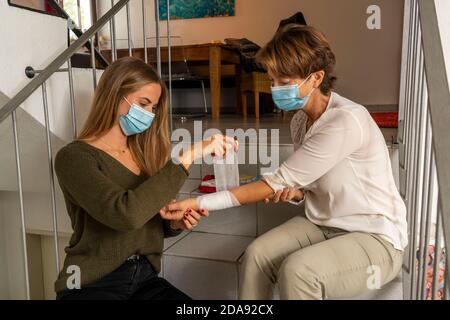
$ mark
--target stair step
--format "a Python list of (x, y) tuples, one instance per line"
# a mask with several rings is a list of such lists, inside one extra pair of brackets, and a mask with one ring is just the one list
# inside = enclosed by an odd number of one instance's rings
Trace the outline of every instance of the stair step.
[(195, 299), (237, 299), (238, 285), (238, 271), (239, 259), (242, 255), (247, 247), (255, 238), (249, 237), (196, 232), (191, 232), (173, 245), (169, 249), (164, 252), (162, 264), (162, 275), (172, 284), (190, 296)]
[(226, 262), (236, 263), (247, 247), (254, 239), (254, 237), (250, 237), (218, 234), (199, 232), (195, 231), (190, 233), (182, 239), (165, 251), (164, 255), (169, 256), (175, 256), (189, 258), (193, 258)]

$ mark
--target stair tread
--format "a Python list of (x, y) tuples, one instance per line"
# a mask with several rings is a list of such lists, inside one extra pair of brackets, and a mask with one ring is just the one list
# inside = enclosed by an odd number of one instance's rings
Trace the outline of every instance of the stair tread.
[(254, 239), (253, 237), (207, 233), (199, 232), (192, 232), (165, 251), (165, 255), (211, 260), (236, 263), (247, 247)]

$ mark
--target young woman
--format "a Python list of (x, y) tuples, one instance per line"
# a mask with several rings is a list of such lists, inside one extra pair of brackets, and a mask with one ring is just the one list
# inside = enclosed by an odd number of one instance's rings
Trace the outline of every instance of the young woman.
[(272, 92), (274, 101), (278, 107), (284, 110), (302, 110), (308, 115), (307, 131), (301, 144), (294, 154), (271, 175), (267, 175), (260, 181), (226, 191), (172, 204), (163, 212), (179, 217), (185, 208), (216, 210), (256, 202), (269, 198), (296, 203), (305, 201), (306, 218), (296, 217), (257, 238), (247, 249), (241, 266), (239, 296), (243, 299), (272, 299), (273, 284), (278, 283), (282, 299), (314, 299), (351, 297), (371, 288), (383, 285), (395, 278), (401, 268), (403, 251), (407, 243), (406, 208), (395, 185), (387, 147), (381, 131), (364, 107), (343, 97), (332, 91), (335, 57), (326, 38), (318, 31), (311, 27), (289, 25), (279, 31), (269, 43), (259, 52), (258, 61), (266, 67), (273, 82)]
[(177, 235), (184, 229), (190, 230), (197, 225), (202, 216), (208, 216), (207, 210), (186, 210), (184, 215), (171, 220), (171, 216), (158, 215), (159, 210), (175, 198), (188, 175), (188, 169), (194, 160), (206, 154), (215, 153), (223, 156), (229, 148), (234, 147), (234, 140), (220, 135), (195, 144), (177, 159), (178, 165), (172, 161), (168, 126), (167, 90), (153, 68), (136, 58), (124, 58), (116, 61), (106, 69), (99, 82), (89, 116), (78, 139), (59, 150), (55, 160), (55, 169), (74, 231), (66, 251), (67, 255), (63, 267), (55, 284), (58, 299), (189, 299), (186, 295), (158, 276), (164, 237)]

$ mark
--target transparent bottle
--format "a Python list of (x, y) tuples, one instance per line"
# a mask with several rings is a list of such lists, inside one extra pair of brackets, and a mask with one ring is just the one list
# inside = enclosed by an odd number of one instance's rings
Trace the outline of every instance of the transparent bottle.
[(231, 189), (239, 186), (239, 174), (238, 159), (238, 155), (235, 151), (231, 151), (225, 158), (214, 158), (213, 160), (216, 189), (217, 192)]

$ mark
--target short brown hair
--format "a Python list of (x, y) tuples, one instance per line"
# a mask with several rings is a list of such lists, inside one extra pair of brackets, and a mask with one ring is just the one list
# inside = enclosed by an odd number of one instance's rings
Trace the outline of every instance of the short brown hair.
[(325, 75), (322, 83), (320, 89), (323, 94), (328, 95), (333, 88), (334, 82), (338, 79), (333, 75), (334, 67), (336, 61), (335, 56), (331, 49), (329, 42), (322, 33), (313, 27), (294, 24), (290, 24), (279, 30), (266, 46), (261, 49), (257, 55), (257, 61), (266, 69), (278, 77), (297, 77), (306, 78), (312, 73), (323, 70)]

